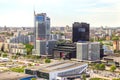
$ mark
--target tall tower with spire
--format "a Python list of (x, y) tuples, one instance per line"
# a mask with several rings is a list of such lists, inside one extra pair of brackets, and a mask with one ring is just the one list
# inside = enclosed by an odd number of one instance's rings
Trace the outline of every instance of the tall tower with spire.
[(36, 51), (35, 55), (36, 54), (39, 56), (47, 54), (46, 53), (46, 44), (48, 39), (49, 41), (50, 37), (50, 19), (51, 18), (47, 17), (46, 13), (44, 13), (36, 14), (34, 10), (34, 33), (35, 39), (34, 44), (34, 48)]

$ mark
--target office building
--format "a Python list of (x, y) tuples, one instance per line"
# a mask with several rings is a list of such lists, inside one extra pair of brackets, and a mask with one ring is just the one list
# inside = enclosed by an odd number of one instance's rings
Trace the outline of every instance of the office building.
[(76, 46), (77, 44), (76, 49), (76, 53), (77, 57), (75, 57), (79, 60), (92, 60), (90, 61), (100, 60), (100, 43), (98, 42), (88, 42), (84, 43), (77, 43)]
[(54, 51), (53, 50), (57, 42), (56, 40), (49, 40), (47, 44), (47, 49), (48, 55), (52, 55), (53, 56)]
[(47, 17), (46, 13), (35, 14), (34, 12), (34, 27), (35, 25), (34, 34), (35, 38), (34, 45), (33, 55), (39, 55), (37, 56), (47, 55), (48, 51), (47, 53), (47, 46), (46, 46), (48, 42), (48, 41), (50, 38), (50, 19), (51, 18)]
[(50, 36), (50, 18), (47, 17), (46, 13), (43, 13), (39, 14), (35, 14), (35, 35), (36, 39), (44, 40), (48, 40)]
[(72, 41), (74, 42), (85, 41), (89, 41), (89, 24), (85, 23), (74, 22), (73, 24), (72, 31), (73, 32), (72, 35)]
[(69, 43), (65, 44), (57, 44), (54, 48), (54, 58), (56, 58), (56, 59), (58, 58), (61, 59), (59, 58), (63, 59), (67, 59), (76, 58), (76, 44), (72, 44), (74, 43), (70, 44), (72, 43), (67, 44)]
[(96, 60), (100, 60), (100, 43), (98, 42), (93, 42), (89, 44), (89, 53), (90, 57), (89, 55), (89, 60), (93, 60), (92, 61)]
[(77, 55), (77, 59), (84, 60), (88, 60), (88, 46), (89, 48), (88, 43), (77, 43), (76, 46), (77, 46), (76, 49), (77, 54), (75, 55)]
[(36, 40), (36, 45), (37, 43), (34, 55), (41, 56), (42, 55), (46, 55), (46, 40)]

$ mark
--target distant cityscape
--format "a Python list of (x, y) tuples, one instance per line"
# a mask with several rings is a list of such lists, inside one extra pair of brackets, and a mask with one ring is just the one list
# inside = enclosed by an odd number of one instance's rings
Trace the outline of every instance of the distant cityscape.
[[(71, 22), (72, 26), (67, 25), (64, 27), (51, 27), (51, 18), (45, 13), (38, 13), (34, 12), (34, 27), (10, 27), (8, 26), (0, 27), (0, 76), (0, 80), (120, 80), (120, 27), (111, 27), (107, 26), (93, 27), (90, 26), (90, 23), (77, 21), (72, 23)], [(10, 76), (7, 75), (9, 74)]]

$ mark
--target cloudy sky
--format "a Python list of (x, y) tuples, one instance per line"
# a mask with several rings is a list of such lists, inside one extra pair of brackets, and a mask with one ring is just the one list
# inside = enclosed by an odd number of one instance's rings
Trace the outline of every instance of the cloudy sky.
[(68, 25), (72, 26), (72, 23), (76, 21), (77, 22), (85, 22), (90, 23), (91, 26), (97, 27), (102, 26), (115, 27), (120, 26), (120, 0), (0, 0), (0, 26), (5, 26), (3, 25), (10, 26), (33, 26), (33, 10), (35, 9), (37, 13), (45, 12), (51, 19), (51, 26), (64, 26)]

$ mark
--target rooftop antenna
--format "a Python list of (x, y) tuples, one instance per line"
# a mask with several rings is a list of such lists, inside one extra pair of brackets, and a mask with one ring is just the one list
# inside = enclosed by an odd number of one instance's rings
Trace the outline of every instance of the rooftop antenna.
[(34, 17), (36, 14), (35, 9), (35, 5), (33, 5), (33, 7)]

